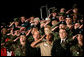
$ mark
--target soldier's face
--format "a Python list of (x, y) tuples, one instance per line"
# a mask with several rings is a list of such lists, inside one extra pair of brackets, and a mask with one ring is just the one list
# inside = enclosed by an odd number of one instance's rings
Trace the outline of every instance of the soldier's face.
[(39, 21), (37, 19), (35, 22), (35, 25), (39, 24)]
[(78, 12), (78, 9), (73, 9), (73, 12), (76, 13)]
[(25, 21), (25, 17), (21, 17), (21, 22), (24, 22)]
[(61, 7), (60, 12), (65, 12), (65, 10), (66, 9), (62, 8)]
[(19, 25), (19, 22), (15, 22), (15, 25)]
[(52, 16), (55, 17), (56, 15), (56, 13), (52, 13)]
[(45, 35), (49, 35), (50, 32), (51, 34), (51, 30), (49, 28), (45, 28), (44, 31), (45, 31)]
[(79, 34), (78, 33), (78, 38), (77, 36), (78, 41), (83, 41), (83, 35)]
[(71, 24), (72, 22), (71, 18), (66, 18), (66, 22), (67, 24)]
[(59, 21), (64, 21), (64, 17), (63, 16), (59, 16)]
[(30, 17), (31, 20), (34, 20), (34, 17)]
[(38, 30), (37, 28), (33, 28), (31, 33), (34, 34), (35, 31), (39, 31)]
[(26, 40), (26, 36), (25, 35), (21, 35), (20, 38), (20, 43), (27, 41)]
[(58, 22), (56, 21), (52, 21), (52, 25), (56, 25)]
[(36, 38), (39, 39), (40, 37), (40, 33), (38, 32), (34, 32), (33, 38), (36, 39)]
[(78, 44), (81, 46), (83, 46), (83, 35), (79, 34), (78, 33), (77, 41), (78, 39)]
[(67, 34), (65, 30), (60, 29), (59, 34), (60, 38), (63, 39), (67, 37)]
[(5, 35), (7, 31), (4, 27), (2, 30), (3, 35), (4, 33)]

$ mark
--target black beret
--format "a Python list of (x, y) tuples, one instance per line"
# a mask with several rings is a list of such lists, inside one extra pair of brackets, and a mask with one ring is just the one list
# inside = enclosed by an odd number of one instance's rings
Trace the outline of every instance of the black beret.
[(73, 17), (69, 14), (66, 14), (66, 18), (71, 18)]
[(62, 24), (66, 25), (66, 22), (65, 21), (61, 21), (60, 24)]

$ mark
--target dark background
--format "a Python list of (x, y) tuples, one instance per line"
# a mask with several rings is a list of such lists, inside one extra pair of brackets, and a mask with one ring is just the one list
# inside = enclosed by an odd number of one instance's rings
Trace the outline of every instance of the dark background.
[(3, 22), (7, 22), (12, 21), (13, 18), (23, 16), (30, 17), (31, 16), (35, 16), (40, 17), (40, 8), (41, 6), (45, 6), (47, 3), (48, 7), (49, 8), (54, 6), (59, 9), (63, 7), (67, 9), (69, 9), (73, 7), (71, 6), (75, 3), (79, 5), (78, 6), (80, 10), (81, 14), (83, 11), (83, 7), (82, 0), (26, 0), (28, 1), (22, 0), (24, 1), (19, 0), (15, 1), (16, 0), (4, 0), (0, 2), (0, 21)]

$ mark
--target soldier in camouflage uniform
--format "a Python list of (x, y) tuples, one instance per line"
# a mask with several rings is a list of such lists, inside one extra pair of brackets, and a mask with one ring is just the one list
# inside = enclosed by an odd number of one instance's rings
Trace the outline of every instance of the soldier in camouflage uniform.
[(21, 43), (17, 44), (16, 48), (14, 52), (15, 52), (15, 56), (29, 56), (31, 54), (28, 53), (29, 51), (30, 50), (26, 48), (29, 48), (28, 42), (26, 42), (26, 36), (23, 34), (21, 34), (20, 38), (20, 42)]
[(1, 43), (5, 42), (5, 40), (7, 37), (6, 32), (7, 34), (7, 29), (5, 28), (4, 27), (1, 31)]
[(76, 36), (77, 40), (77, 44), (71, 46), (70, 51), (71, 51), (71, 55), (74, 56), (83, 56), (83, 35), (79, 34)]

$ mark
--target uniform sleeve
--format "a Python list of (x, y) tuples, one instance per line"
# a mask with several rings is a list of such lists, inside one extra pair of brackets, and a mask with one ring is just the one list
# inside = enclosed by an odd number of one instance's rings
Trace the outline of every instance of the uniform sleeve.
[(36, 46), (36, 48), (40, 48), (40, 47), (42, 44), (43, 43), (38, 43)]
[(15, 55), (16, 56), (21, 56), (21, 53), (20, 48), (18, 48), (14, 51)]
[(40, 45), (41, 47), (44, 42), (41, 42), (37, 44), (36, 47), (36, 48), (40, 48)]

